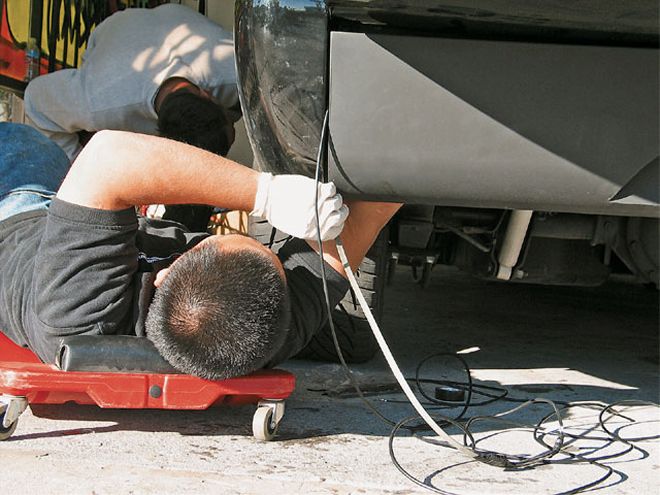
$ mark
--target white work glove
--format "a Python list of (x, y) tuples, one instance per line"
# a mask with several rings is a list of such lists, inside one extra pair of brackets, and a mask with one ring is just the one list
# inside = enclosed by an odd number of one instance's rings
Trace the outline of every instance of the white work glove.
[[(258, 180), (258, 184), (254, 207), (250, 214), (265, 219), (274, 227), (289, 235), (302, 239), (317, 240), (317, 228), (315, 216), (314, 192), (316, 185), (315, 180), (299, 175), (280, 175), (274, 176), (269, 173), (261, 173)], [(321, 240), (330, 240), (336, 238), (342, 230), (349, 211), (333, 183), (319, 183), (318, 188), (318, 205)]]

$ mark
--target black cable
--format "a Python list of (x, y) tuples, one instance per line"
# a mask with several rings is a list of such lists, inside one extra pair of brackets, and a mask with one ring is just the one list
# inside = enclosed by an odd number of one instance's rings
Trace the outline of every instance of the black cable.
[[(606, 474), (594, 481), (568, 491), (563, 492), (557, 495), (570, 495), (579, 493), (595, 487), (601, 484), (614, 474), (614, 469), (601, 463), (600, 460), (610, 459), (624, 455), (631, 450), (629, 449), (615, 454), (594, 459), (588, 458), (584, 456), (563, 450), (562, 453), (579, 462), (585, 462), (605, 470)], [(534, 430), (534, 439), (542, 445), (547, 445), (543, 440), (543, 436), (538, 436), (538, 430)], [(551, 417), (560, 412), (555, 412), (541, 419), (537, 425), (540, 426)], [(579, 435), (570, 435), (575, 439), (587, 438)], [(611, 439), (604, 440), (609, 444), (612, 444)], [(562, 409), (567, 410), (570, 406), (566, 406)], [(555, 461), (556, 464), (562, 461)]]
[[(417, 414), (403, 419), (394, 425), (389, 437), (388, 448), (391, 461), (400, 473), (410, 481), (415, 484), (430, 491), (444, 495), (457, 495), (456, 493), (447, 491), (436, 487), (425, 482), (415, 477), (401, 465), (396, 457), (394, 449), (394, 440), (396, 437), (399, 430), (405, 428), (410, 429), (407, 424), (420, 418)], [(454, 425), (463, 431), (464, 435), (471, 435), (468, 431), (464, 430), (460, 422)], [(447, 419), (453, 422), (450, 418), (434, 417), (438, 422), (443, 422)], [(475, 462), (477, 461), (471, 460), (469, 462)]]
[[(509, 391), (501, 387), (474, 384), (471, 375), (469, 367), (466, 361), (460, 354), (441, 352), (430, 355), (419, 362), (416, 369), (414, 381), (420, 394), (431, 403), (437, 405), (451, 407), (464, 406), (463, 410), (455, 419), (461, 418), (465, 413), (469, 407), (483, 406), (499, 400), (507, 396)], [(446, 380), (426, 379), (421, 379), (420, 376), (422, 367), (431, 360), (442, 356), (454, 358), (459, 361), (464, 369), (467, 380), (466, 382), (462, 382)], [(466, 393), (466, 398), (463, 402), (442, 400), (429, 396), (422, 387), (421, 383), (429, 383), (448, 386), (462, 390)], [(488, 398), (482, 401), (476, 402), (472, 402), (472, 397), (475, 393)]]
[[(544, 431), (543, 424), (553, 417), (559, 417), (562, 410), (566, 410), (571, 407), (591, 407), (596, 403), (572, 403), (559, 410), (555, 410), (540, 420), (533, 428), (535, 439), (551, 451), (565, 455), (568, 459), (553, 459), (548, 455), (544, 460), (543, 454), (530, 458), (520, 458), (520, 463), (510, 462), (511, 456), (504, 456), (510, 461), (504, 465), (500, 463), (502, 459), (501, 455), (495, 454), (494, 463), (486, 462), (483, 457), (477, 460), (512, 470), (526, 470), (533, 464), (541, 465), (562, 464), (569, 462), (587, 463), (606, 471), (604, 475), (595, 480), (575, 488), (558, 493), (557, 495), (571, 495), (586, 491), (600, 485), (610, 478), (615, 473), (619, 475), (620, 479), (624, 479), (625, 475), (602, 463), (603, 460), (608, 460), (620, 457), (635, 449), (645, 453), (640, 447), (631, 445), (622, 451), (597, 457), (591, 457), (566, 451), (564, 447), (569, 444), (562, 438), (560, 446), (557, 439), (554, 446), (542, 441), (543, 436), (556, 435), (555, 432)], [(617, 405), (649, 405), (659, 407), (656, 403), (646, 401), (628, 400), (607, 405), (599, 404), (601, 411), (598, 425), (606, 433), (606, 437), (583, 434), (578, 435), (563, 431), (562, 437), (577, 440), (587, 439), (602, 441), (606, 443), (598, 450), (606, 448), (619, 441), (630, 444), (630, 440), (618, 439), (616, 434), (611, 434), (604, 424), (607, 420), (603, 420), (602, 416)], [(389, 442), (390, 456), (395, 467), (409, 480), (434, 492), (449, 495), (456, 495), (431, 485), (413, 476), (400, 464), (395, 455), (393, 443), (398, 431), (408, 423), (418, 419), (416, 415), (401, 420), (391, 432)], [(469, 427), (473, 421), (465, 425), (453, 422), (451, 423), (462, 431), (469, 442), (465, 442), (468, 447), (476, 443)], [(484, 416), (483, 419), (500, 419), (505, 414), (509, 414), (528, 404), (523, 404), (516, 408), (499, 414), (500, 418)], [(639, 437), (640, 441), (654, 439), (658, 436)], [(437, 421), (446, 421), (450, 419), (439, 415)], [(635, 421), (615, 412), (611, 417), (618, 416)], [(524, 426), (529, 428), (529, 425), (520, 425), (514, 422), (508, 422), (516, 426)], [(444, 446), (443, 442), (431, 442), (435, 445)], [(550, 405), (553, 401), (547, 401)], [(526, 401), (531, 403), (537, 401)]]
[(369, 409), (388, 425), (393, 426), (396, 424), (386, 417), (371, 404), (365, 397), (363, 392), (357, 383), (344, 357), (339, 344), (332, 316), (332, 308), (330, 303), (325, 266), (323, 244), (321, 236), (320, 222), (318, 210), (318, 187), (320, 183), (320, 177), (321, 163), (324, 157), (324, 151), (327, 138), (328, 116), (327, 110), (324, 117), (321, 140), (317, 157), (315, 175), (315, 195), (314, 202), (315, 218), (317, 230), (317, 242), (319, 246), (319, 255), (320, 259), (322, 280), (326, 309), (328, 313), (328, 320), (334, 345), (341, 364), (350, 382), (353, 386), (361, 400), (366, 404)]
[(270, 237), (267, 245), (269, 249), (271, 249), (274, 243), (277, 231), (274, 227), (271, 229)]
[[(660, 438), (660, 435), (656, 435), (643, 437), (638, 437), (631, 439), (624, 439), (616, 432), (612, 432), (605, 426), (606, 420), (602, 419), (604, 415), (615, 407), (621, 405), (630, 405), (628, 406), (637, 405), (658, 406), (658, 404), (652, 402), (632, 399), (634, 400), (623, 400), (612, 403), (606, 406), (601, 412), (599, 416), (599, 425), (607, 434), (619, 441), (628, 444), (635, 441), (640, 441), (656, 439)], [(636, 422), (632, 419), (626, 417), (619, 413), (612, 411), (617, 416), (623, 417), (632, 422)]]

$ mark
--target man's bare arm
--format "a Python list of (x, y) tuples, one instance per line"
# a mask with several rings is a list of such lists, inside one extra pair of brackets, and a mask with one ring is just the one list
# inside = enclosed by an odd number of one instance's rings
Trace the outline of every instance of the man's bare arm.
[(216, 155), (183, 143), (156, 137), (120, 131), (100, 131), (93, 137), (74, 162), (57, 195), (62, 200), (88, 207), (110, 210), (118, 210), (136, 205), (158, 203), (171, 204), (194, 203), (216, 205), (231, 209), (249, 211), (253, 208), (257, 188), (258, 172)]
[[(371, 202), (361, 201), (347, 201), (350, 211), (340, 238), (345, 249), (350, 266), (355, 271), (382, 229), (403, 204), (397, 203)], [(339, 257), (335, 241), (328, 241), (323, 243), (325, 261), (344, 277), (346, 275)], [(311, 241), (306, 241), (318, 252), (318, 243)]]

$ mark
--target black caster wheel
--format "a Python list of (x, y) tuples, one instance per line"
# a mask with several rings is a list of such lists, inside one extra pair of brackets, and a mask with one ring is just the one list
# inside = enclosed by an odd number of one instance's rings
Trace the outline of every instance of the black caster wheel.
[(3, 422), (5, 415), (3, 412), (0, 416), (0, 441), (4, 441), (11, 437), (16, 429), (19, 420), (16, 420), (7, 427), (3, 426)]

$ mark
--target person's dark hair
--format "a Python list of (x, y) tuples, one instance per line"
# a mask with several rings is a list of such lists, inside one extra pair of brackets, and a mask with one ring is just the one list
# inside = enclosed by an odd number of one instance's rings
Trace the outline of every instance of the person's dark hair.
[(289, 309), (286, 285), (275, 264), (267, 254), (251, 249), (220, 250), (214, 244), (206, 244), (188, 252), (177, 261), (156, 292), (146, 320), (147, 335), (164, 358), (179, 371), (209, 379), (224, 379), (249, 373), (263, 367), (282, 345), (287, 331)]
[(222, 107), (209, 99), (190, 92), (184, 89), (171, 93), (164, 98), (159, 108), (157, 125), (160, 136), (183, 142), (223, 156), (227, 154), (231, 145), (225, 129), (231, 123)]

